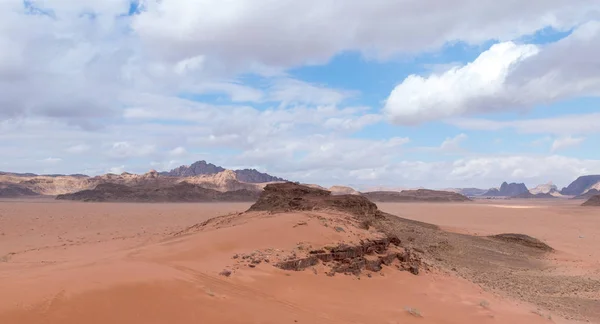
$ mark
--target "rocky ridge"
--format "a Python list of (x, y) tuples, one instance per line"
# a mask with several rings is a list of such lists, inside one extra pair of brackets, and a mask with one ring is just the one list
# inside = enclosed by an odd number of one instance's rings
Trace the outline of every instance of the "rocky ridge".
[(424, 189), (419, 189), (417, 190), (405, 190), (400, 192), (392, 191), (385, 191), (365, 192), (361, 195), (372, 201), (379, 202), (420, 202), (418, 201), (427, 202), (461, 202), (470, 201), (470, 199), (458, 193), (446, 191), (440, 191)]
[(71, 200), (89, 202), (201, 202), (224, 201), (232, 202), (239, 201), (255, 201), (259, 194), (257, 191), (241, 190), (222, 192), (206, 188), (186, 182), (181, 182), (174, 185), (154, 188), (145, 186), (127, 186), (122, 184), (112, 183), (105, 183), (97, 185), (94, 189), (85, 190), (70, 194), (58, 195), (56, 199), (61, 200)]
[(485, 193), (481, 196), (492, 197), (512, 197), (527, 193), (529, 191), (524, 183), (511, 183), (503, 182), (499, 188), (492, 188)]
[(566, 187), (563, 188), (560, 192), (561, 194), (571, 196), (578, 196), (584, 194), (585, 192), (599, 183), (600, 183), (600, 175), (587, 175), (579, 177), (574, 181)]

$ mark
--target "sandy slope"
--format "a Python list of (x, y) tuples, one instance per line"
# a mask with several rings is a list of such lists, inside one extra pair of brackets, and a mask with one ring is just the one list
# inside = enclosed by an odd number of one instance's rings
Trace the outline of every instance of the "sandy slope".
[[(305, 245), (320, 246), (341, 241), (350, 242), (373, 235), (370, 231), (349, 227), (341, 232), (323, 223), (340, 221), (335, 214), (316, 212), (274, 214), (258, 212), (221, 219), (210, 226), (189, 231), (182, 235), (171, 234), (214, 216), (246, 209), (249, 204), (101, 204), (61, 203), (39, 200), (34, 203), (0, 202), (0, 257), (4, 255), (0, 270), (0, 323), (244, 323), (549, 323), (548, 319), (532, 312), (536, 307), (522, 303), (501, 299), (462, 279), (433, 272), (414, 275), (390, 267), (372, 276), (327, 276), (321, 271), (286, 272), (264, 262), (253, 268), (242, 266), (233, 256), (271, 249), (274, 258)], [(421, 204), (402, 204), (404, 214), (438, 211), (436, 206)], [(412, 316), (405, 307), (417, 308), (423, 317)], [(218, 274), (225, 268), (235, 271), (229, 278)], [(451, 212), (460, 221), (462, 208)], [(492, 208), (481, 207), (476, 213), (490, 212)], [(506, 213), (506, 209), (492, 209)]]

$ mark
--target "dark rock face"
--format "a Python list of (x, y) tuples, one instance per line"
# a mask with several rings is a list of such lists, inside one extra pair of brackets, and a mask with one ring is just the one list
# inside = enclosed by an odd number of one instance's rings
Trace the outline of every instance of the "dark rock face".
[(407, 202), (416, 201), (439, 202), (457, 202), (470, 201), (470, 199), (461, 194), (453, 192), (422, 189), (416, 190), (405, 190), (401, 192), (389, 191), (378, 191), (362, 193), (362, 195), (372, 201), (379, 202)]
[(499, 190), (494, 188), (489, 190), (481, 196), (496, 196), (509, 197), (513, 197), (527, 193), (529, 191), (524, 183), (512, 183), (508, 184), (507, 182), (503, 182)]
[(22, 186), (18, 184), (8, 183), (0, 183), (0, 197), (5, 198), (11, 198), (29, 196), (37, 196), (38, 194), (30, 189)]
[(578, 178), (568, 186), (562, 189), (560, 193), (564, 195), (578, 196), (582, 194), (589, 188), (600, 181), (600, 175), (589, 175), (585, 176), (582, 176)]
[(131, 187), (120, 184), (109, 183), (99, 184), (95, 189), (89, 190), (85, 190), (70, 194), (60, 195), (55, 199), (62, 200), (72, 200), (102, 202), (190, 202), (231, 201), (255, 201), (258, 197), (259, 193), (247, 190), (240, 190), (224, 192), (208, 189), (190, 183), (182, 182), (169, 187), (151, 188), (139, 186), (135, 187)]
[(557, 198), (549, 193), (544, 193), (532, 194), (532, 193), (528, 191), (524, 193), (516, 196), (514, 196), (514, 198), (529, 199), (555, 199)]
[(600, 191), (596, 189), (592, 189), (584, 193), (573, 198), (576, 199), (589, 199), (597, 195), (600, 195)]
[[(170, 171), (159, 173), (164, 176), (183, 177), (190, 177), (200, 175), (210, 175), (225, 171), (225, 169), (203, 160), (194, 163), (189, 166), (181, 166)], [(268, 174), (260, 172), (254, 169), (244, 169), (242, 170), (234, 170), (236, 176), (239, 181), (249, 183), (261, 183), (268, 182), (285, 181), (284, 179), (272, 176)]]
[(262, 173), (254, 169), (245, 169), (241, 170), (235, 170), (236, 175), (238, 180), (242, 182), (253, 183), (261, 183), (270, 182), (285, 181), (284, 179), (270, 175), (265, 173)]
[(209, 175), (218, 173), (224, 171), (225, 169), (221, 167), (207, 162), (203, 160), (194, 163), (189, 166), (181, 166), (172, 170), (168, 172), (162, 172), (161, 175), (181, 177), (189, 177), (199, 175)]
[(583, 206), (600, 206), (600, 195), (597, 195), (592, 197), (584, 203), (583, 202)]
[(345, 212), (360, 217), (378, 217), (380, 213), (375, 204), (364, 197), (355, 195), (339, 195), (333, 196), (330, 191), (305, 186), (289, 182), (267, 185), (257, 202), (250, 207), (249, 211), (260, 211), (283, 212), (296, 211), (319, 210), (335, 210)]
[(274, 265), (282, 270), (301, 271), (318, 264), (322, 262), (330, 267), (329, 276), (334, 275), (337, 273), (356, 275), (360, 275), (363, 270), (375, 272), (382, 270), (382, 265), (391, 266), (396, 260), (399, 261), (398, 269), (408, 271), (416, 275), (421, 264), (421, 260), (409, 251), (401, 252), (396, 252), (390, 251), (390, 245), (399, 246), (401, 242), (397, 239), (393, 239), (385, 238), (384, 239), (370, 240), (364, 241), (359, 244), (354, 246), (342, 244), (332, 249), (328, 252), (321, 250), (311, 251), (307, 257), (280, 262)]

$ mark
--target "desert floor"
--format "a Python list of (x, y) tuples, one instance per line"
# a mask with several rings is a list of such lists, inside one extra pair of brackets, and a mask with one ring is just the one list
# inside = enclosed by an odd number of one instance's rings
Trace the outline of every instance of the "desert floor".
[[(254, 216), (231, 226), (183, 235), (173, 234), (218, 215), (245, 211), (251, 204), (128, 204), (60, 202), (44, 199), (15, 201), (0, 200), (0, 324), (57, 323), (370, 323), (574, 323), (545, 309), (483, 289), (468, 281), (449, 274), (435, 271), (418, 275), (387, 269), (371, 277), (338, 276), (332, 277), (310, 271), (288, 272), (263, 263), (253, 268), (239, 267), (231, 277), (219, 276), (220, 271), (233, 265), (232, 256), (264, 249), (291, 249), (303, 241), (315, 245), (348, 240), (351, 233), (341, 233), (321, 224), (305, 213)], [(399, 216), (437, 224), (448, 230), (479, 235), (513, 232), (533, 235), (558, 250), (549, 261), (560, 265), (561, 271), (588, 277), (600, 276), (600, 209), (579, 207), (573, 202), (537, 202), (512, 200), (458, 204), (424, 204), (418, 203), (378, 204), (382, 210)]]

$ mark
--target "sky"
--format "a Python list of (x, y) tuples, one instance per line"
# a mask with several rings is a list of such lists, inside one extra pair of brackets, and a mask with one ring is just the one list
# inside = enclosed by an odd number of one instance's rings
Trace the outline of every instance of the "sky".
[(13, 172), (102, 174), (107, 173), (161, 171), (203, 160), (228, 168), (251, 168), (296, 181), (329, 185), (349, 185), (357, 188), (454, 187), (498, 187), (502, 181), (525, 183), (530, 187), (551, 181), (560, 187), (587, 173), (600, 175), (600, 0), (467, 0), (445, 1), (423, 0), (342, 0), (0, 0), (0, 170)]

